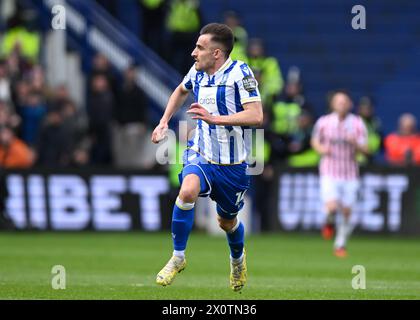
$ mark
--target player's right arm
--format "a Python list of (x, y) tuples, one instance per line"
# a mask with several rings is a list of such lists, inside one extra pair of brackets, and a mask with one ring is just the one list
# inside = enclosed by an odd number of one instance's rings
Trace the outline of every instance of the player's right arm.
[(189, 91), (188, 91), (182, 82), (174, 91), (170, 97), (167, 104), (164, 114), (161, 119), (157, 127), (153, 131), (151, 139), (153, 143), (157, 143), (162, 140), (165, 136), (168, 126), (169, 122), (172, 117), (177, 111), (184, 103), (189, 95)]
[(317, 152), (322, 155), (327, 155), (330, 151), (327, 145), (321, 142), (322, 128), (322, 122), (323, 122), (322, 118), (320, 118), (315, 125), (314, 128), (311, 140), (311, 145), (313, 149)]
[(329, 149), (326, 145), (322, 144), (318, 138), (312, 138), (311, 141), (311, 145), (313, 149), (317, 152), (322, 155), (325, 155), (329, 153)]

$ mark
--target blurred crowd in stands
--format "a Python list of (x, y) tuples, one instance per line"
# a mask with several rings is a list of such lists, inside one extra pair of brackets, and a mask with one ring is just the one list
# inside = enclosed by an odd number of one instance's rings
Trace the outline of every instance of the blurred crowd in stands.
[[(40, 61), (41, 35), (28, 26), (17, 13), (8, 22), (4, 33), (0, 35), (1, 46), (0, 67), (0, 166), (4, 168), (26, 168), (34, 166), (61, 167), (102, 166), (130, 167), (149, 169), (156, 165), (151, 157), (146, 157), (150, 131), (154, 126), (148, 115), (149, 102), (144, 92), (136, 83), (136, 66), (130, 66), (119, 78), (107, 58), (99, 53), (93, 59), (91, 72), (87, 75), (86, 106), (76, 105), (65, 85), (47, 83), (44, 69)], [(286, 164), (293, 167), (316, 166), (320, 157), (311, 149), (310, 140), (313, 123), (317, 116), (311, 103), (307, 101), (299, 68), (295, 66), (283, 73), (277, 59), (266, 52), (263, 39), (248, 39), (248, 34), (235, 12), (226, 12), (222, 20), (232, 28), (235, 36), (235, 44), (231, 59), (241, 59), (249, 64), (258, 80), (265, 113), (265, 169), (262, 179), (270, 180), (273, 175), (273, 167), (277, 164)], [(139, 9), (143, 12), (141, 40), (165, 59), (183, 75), (187, 72), (193, 62), (190, 55), (199, 31), (204, 23), (197, 0), (139, 0)], [(355, 102), (354, 111), (362, 117), (368, 129), (371, 156), (358, 158), (361, 164), (375, 163), (378, 154), (384, 154), (388, 164), (400, 166), (420, 165), (420, 136), (417, 130), (417, 119), (411, 114), (403, 114), (398, 121), (395, 133), (384, 136), (381, 130), (381, 122), (372, 99), (366, 96)], [(112, 13), (111, 1), (97, 0)], [(163, 33), (170, 35), (169, 48), (164, 46)]]

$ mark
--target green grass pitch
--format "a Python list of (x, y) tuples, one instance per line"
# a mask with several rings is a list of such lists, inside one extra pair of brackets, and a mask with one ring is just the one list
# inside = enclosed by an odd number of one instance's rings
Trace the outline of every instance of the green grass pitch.
[[(216, 237), (196, 232), (191, 235), (187, 252), (187, 269), (178, 275), (171, 287), (160, 287), (154, 283), (156, 274), (167, 261), (172, 251), (170, 233), (0, 233), (0, 299), (282, 299), (420, 299), (420, 238), (370, 237), (354, 236), (349, 245), (349, 258), (339, 260), (332, 255), (331, 242), (326, 242), (314, 234), (272, 234), (249, 236), (246, 243), (248, 260), (248, 282), (241, 294), (231, 291), (228, 286), (229, 272), (228, 247), (224, 237)], [(66, 272), (66, 290), (54, 290), (51, 286), (52, 277), (51, 270), (54, 265), (64, 265)], [(366, 290), (352, 290), (353, 265), (364, 265), (366, 272)]]

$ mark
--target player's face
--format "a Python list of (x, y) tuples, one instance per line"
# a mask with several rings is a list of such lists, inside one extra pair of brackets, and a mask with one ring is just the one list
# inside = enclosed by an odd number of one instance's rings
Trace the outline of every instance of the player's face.
[(350, 111), (352, 107), (352, 102), (350, 98), (345, 94), (341, 93), (336, 93), (338, 94), (335, 94), (331, 101), (331, 104), (332, 110), (340, 115), (345, 115), (350, 112)]
[(204, 34), (199, 37), (197, 41), (196, 46), (191, 55), (195, 61), (195, 66), (196, 70), (206, 72), (214, 67), (216, 61), (215, 56), (215, 52), (216, 48), (214, 43), (211, 40), (211, 34)]

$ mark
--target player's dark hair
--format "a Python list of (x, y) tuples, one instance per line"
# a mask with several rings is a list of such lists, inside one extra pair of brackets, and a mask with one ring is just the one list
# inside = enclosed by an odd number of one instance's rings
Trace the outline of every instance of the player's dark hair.
[(327, 108), (330, 112), (331, 110), (331, 102), (334, 97), (338, 94), (342, 94), (347, 96), (352, 102), (353, 100), (348, 90), (344, 89), (337, 89), (329, 92), (328, 91), (327, 98)]
[(331, 99), (338, 94), (342, 94), (347, 96), (350, 100), (353, 100), (350, 93), (347, 89), (339, 89), (332, 91), (330, 96), (330, 100)]
[(211, 40), (221, 44), (224, 48), (224, 52), (226, 57), (228, 57), (233, 49), (234, 41), (234, 36), (232, 31), (227, 25), (218, 23), (211, 23), (204, 26), (200, 31), (200, 35), (209, 34), (212, 36)]

